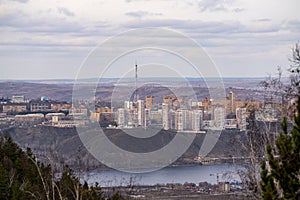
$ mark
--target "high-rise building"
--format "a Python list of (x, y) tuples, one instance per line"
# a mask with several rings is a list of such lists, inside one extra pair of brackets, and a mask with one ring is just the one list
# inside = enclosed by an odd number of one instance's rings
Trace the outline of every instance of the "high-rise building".
[(175, 129), (178, 131), (183, 131), (184, 129), (184, 123), (185, 125), (184, 116), (184, 112), (183, 114), (182, 110), (177, 110), (175, 116)]
[(137, 114), (136, 109), (129, 109), (127, 112), (127, 118), (126, 116), (127, 120), (127, 125), (133, 127), (133, 126), (137, 126), (136, 121), (137, 123), (136, 115), (137, 117)]
[(146, 127), (150, 125), (151, 121), (151, 110), (147, 108), (145, 110), (144, 124), (142, 125)]
[(172, 129), (176, 129), (176, 125), (175, 127), (176, 123), (176, 113), (172, 108), (169, 112), (169, 128)]
[(185, 113), (185, 115), (186, 119), (185, 117), (185, 121), (186, 127), (185, 125), (185, 130), (192, 130), (193, 118), (193, 111), (189, 110), (185, 110), (186, 115)]
[(204, 106), (204, 109), (207, 110), (209, 109), (211, 105), (211, 101), (206, 97), (205, 97), (202, 102), (202, 106)]
[(153, 96), (146, 96), (146, 108), (148, 109), (152, 109), (153, 105)]
[(119, 108), (118, 111), (118, 125), (121, 126), (125, 126), (126, 124), (126, 116), (125, 109), (123, 108)]
[(166, 103), (162, 103), (162, 120), (163, 128), (164, 130), (168, 130), (170, 129), (169, 122), (169, 105)]
[(181, 104), (176, 96), (175, 96), (173, 97), (172, 98), (172, 102), (173, 106), (172, 104), (173, 108), (177, 109), (180, 108)]
[(124, 108), (128, 110), (128, 109), (132, 109), (133, 107), (133, 102), (131, 101), (124, 101)]
[(214, 110), (214, 124), (215, 128), (219, 129), (223, 129), (225, 124), (225, 109), (222, 107), (216, 107)]
[(134, 104), (131, 100), (129, 103), (129, 109), (133, 109), (134, 108)]
[(137, 125), (140, 126), (144, 126), (145, 118), (145, 105), (144, 100), (138, 100), (138, 121)]
[(203, 111), (201, 110), (193, 110), (192, 113), (193, 111), (192, 127), (193, 130), (196, 131), (200, 131), (202, 128), (203, 115)]
[(130, 107), (129, 101), (124, 101), (124, 109), (129, 109)]
[(169, 108), (171, 108), (172, 104), (172, 97), (170, 96), (164, 96), (163, 101), (163, 103), (168, 104)]
[(193, 116), (193, 111), (191, 111), (184, 109), (180, 109), (176, 111), (175, 118), (175, 128), (177, 131), (192, 130)]

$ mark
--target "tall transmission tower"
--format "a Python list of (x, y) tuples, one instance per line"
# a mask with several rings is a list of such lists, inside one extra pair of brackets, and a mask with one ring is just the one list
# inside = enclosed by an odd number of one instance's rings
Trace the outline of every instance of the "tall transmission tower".
[(136, 61), (135, 64), (135, 102), (139, 101), (138, 100), (138, 87), (137, 83), (138, 75), (138, 66)]

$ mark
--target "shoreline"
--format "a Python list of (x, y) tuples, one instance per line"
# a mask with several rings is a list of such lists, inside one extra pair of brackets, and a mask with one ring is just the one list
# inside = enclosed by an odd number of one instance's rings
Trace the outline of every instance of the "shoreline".
[[(163, 169), (174, 169), (184, 167), (189, 167), (206, 166), (212, 166), (231, 165), (240, 165), (242, 166), (246, 164), (244, 163), (227, 163), (209, 164), (204, 164), (198, 163), (200, 164), (194, 163), (196, 164), (183, 164), (177, 165), (179, 164), (174, 165), (170, 165), (162, 168), (161, 169), (153, 170), (156, 171)], [(99, 167), (91, 170), (87, 170), (86, 172), (91, 173), (95, 173), (111, 171), (117, 171), (126, 173), (131, 174), (131, 172), (129, 172), (118, 170), (112, 168), (106, 167)], [(143, 172), (146, 173), (150, 173), (148, 172)]]

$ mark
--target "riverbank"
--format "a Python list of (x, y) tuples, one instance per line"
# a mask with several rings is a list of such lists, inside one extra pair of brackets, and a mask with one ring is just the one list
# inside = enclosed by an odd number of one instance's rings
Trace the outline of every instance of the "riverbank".
[(197, 185), (192, 183), (178, 184), (172, 184), (149, 186), (134, 186), (134, 185), (127, 187), (119, 187), (115, 188), (107, 187), (102, 188), (102, 191), (109, 196), (109, 195), (114, 193), (115, 190), (119, 191), (121, 195), (128, 198), (126, 199), (142, 199), (153, 200), (157, 199), (161, 200), (186, 199), (214, 199), (221, 200), (242, 199), (246, 199), (247, 195), (246, 191), (241, 188), (240, 185), (232, 184), (227, 188), (224, 187), (224, 182), (217, 184), (213, 185), (205, 182), (202, 182)]

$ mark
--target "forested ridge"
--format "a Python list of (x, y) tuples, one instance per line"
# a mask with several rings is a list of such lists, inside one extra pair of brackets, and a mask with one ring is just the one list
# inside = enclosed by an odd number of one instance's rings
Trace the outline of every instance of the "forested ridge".
[(43, 200), (58, 199), (83, 199), (81, 200), (90, 199), (123, 199), (119, 193), (112, 194), (109, 197), (102, 192), (100, 187), (97, 183), (91, 187), (85, 182), (81, 182), (74, 171), (65, 164), (61, 173), (55, 173), (51, 165), (39, 162), (32, 152), (30, 148), (23, 150), (14, 142), (8, 134), (4, 134), (0, 138), (0, 199), (6, 200), (10, 199), (17, 200), (21, 199), (26, 200), (39, 199)]

